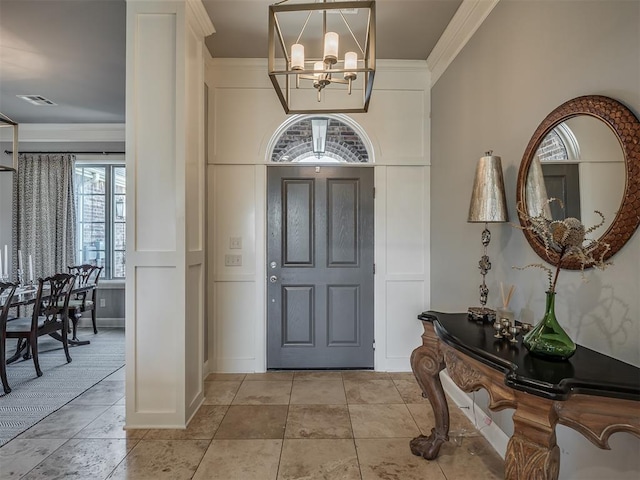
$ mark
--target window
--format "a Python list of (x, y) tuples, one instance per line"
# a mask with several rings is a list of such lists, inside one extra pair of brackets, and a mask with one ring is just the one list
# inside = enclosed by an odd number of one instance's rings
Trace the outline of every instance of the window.
[(124, 165), (114, 164), (76, 163), (75, 172), (75, 182), (77, 207), (77, 262), (95, 264), (104, 267), (103, 274), (104, 279), (123, 279), (125, 275), (126, 178)]

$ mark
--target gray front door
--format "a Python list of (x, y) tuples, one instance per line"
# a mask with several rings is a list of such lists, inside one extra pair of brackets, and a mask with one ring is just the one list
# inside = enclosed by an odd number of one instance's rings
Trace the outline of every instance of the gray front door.
[(267, 368), (373, 368), (373, 305), (374, 285), (373, 276), (374, 260), (373, 237), (373, 168), (369, 167), (294, 166), (268, 168), (267, 323)]

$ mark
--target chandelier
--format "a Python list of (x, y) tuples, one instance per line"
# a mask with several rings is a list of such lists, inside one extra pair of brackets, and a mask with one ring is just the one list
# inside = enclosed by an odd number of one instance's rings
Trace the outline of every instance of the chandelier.
[[(279, 99), (286, 113), (360, 113), (368, 111), (375, 73), (375, 0), (333, 1), (322, 0), (315, 3), (286, 3), (290, 0), (284, 0), (269, 7), (268, 68), (270, 78)], [(311, 88), (315, 89), (316, 95), (310, 95)], [(357, 96), (353, 90), (360, 90)], [(340, 51), (346, 52), (340, 57)]]

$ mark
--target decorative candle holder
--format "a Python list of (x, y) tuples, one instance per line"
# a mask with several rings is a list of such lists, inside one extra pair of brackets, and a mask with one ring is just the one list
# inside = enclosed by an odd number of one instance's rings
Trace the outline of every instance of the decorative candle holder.
[(22, 269), (18, 268), (17, 271), (17, 279), (19, 286), (23, 286), (24, 284), (24, 273)]
[(530, 324), (521, 324), (519, 325), (514, 322), (510, 321), (510, 319), (502, 318), (503, 319), (498, 319), (494, 322), (493, 327), (496, 332), (494, 336), (495, 338), (508, 340), (510, 343), (514, 345), (518, 343), (518, 336), (521, 332), (525, 332), (529, 330)]

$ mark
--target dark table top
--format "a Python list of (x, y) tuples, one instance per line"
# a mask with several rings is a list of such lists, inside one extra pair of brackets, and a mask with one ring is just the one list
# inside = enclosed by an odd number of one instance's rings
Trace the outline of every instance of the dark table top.
[(634, 366), (579, 345), (571, 358), (563, 361), (552, 361), (531, 355), (522, 343), (522, 336), (518, 335), (518, 343), (511, 345), (508, 340), (495, 338), (493, 326), (489, 324), (481, 324), (468, 320), (467, 313), (445, 313), (429, 311), (419, 314), (418, 319), (433, 323), (437, 336), (446, 344), (487, 365), (505, 373), (505, 384), (511, 388), (554, 400), (565, 400), (573, 393), (578, 393), (628, 399), (640, 401), (640, 368)]

